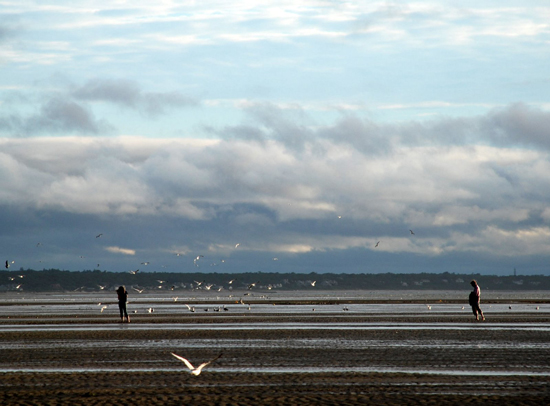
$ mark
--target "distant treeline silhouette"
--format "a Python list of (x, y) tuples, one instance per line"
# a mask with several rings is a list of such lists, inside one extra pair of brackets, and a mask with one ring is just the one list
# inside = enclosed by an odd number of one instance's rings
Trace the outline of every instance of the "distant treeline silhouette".
[(294, 273), (198, 273), (140, 272), (135, 274), (95, 270), (83, 271), (72, 271), (53, 269), (37, 271), (38, 270), (20, 270), (0, 271), (0, 291), (23, 291), (36, 292), (59, 291), (89, 291), (114, 290), (120, 285), (125, 285), (128, 289), (165, 290), (246, 290), (264, 291), (277, 290), (453, 290), (470, 290), (469, 280), (476, 279), (483, 290), (550, 290), (550, 276), (540, 275), (502, 276), (474, 274), (434, 273), (399, 274), (392, 273), (370, 274), (365, 273), (357, 274), (313, 273), (306, 274)]

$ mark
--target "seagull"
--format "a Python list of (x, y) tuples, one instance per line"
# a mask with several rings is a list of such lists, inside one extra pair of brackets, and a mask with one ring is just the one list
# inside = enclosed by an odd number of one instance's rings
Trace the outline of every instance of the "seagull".
[(151, 262), (145, 261), (147, 262), (143, 262), (140, 264), (147, 265)]
[(235, 248), (239, 247), (240, 245), (240, 243), (237, 243), (235, 246)]
[(133, 275), (136, 275), (139, 271), (139, 269), (138, 269), (135, 271), (130, 270), (129, 273)]
[(194, 313), (195, 312), (195, 308), (194, 306), (192, 307), (186, 304), (186, 305), (189, 310), (189, 311)]
[(153, 313), (154, 311), (154, 309), (153, 308), (149, 308), (147, 309), (148, 313)]
[(171, 353), (174, 357), (181, 361), (185, 363), (185, 364), (189, 369), (191, 374), (196, 376), (200, 375), (201, 372), (203, 368), (204, 368), (211, 363), (220, 358), (223, 354), (223, 353), (220, 354), (216, 357), (208, 361), (201, 364), (196, 368), (185, 358), (173, 353)]
[(101, 312), (102, 313), (106, 308), (107, 310), (107, 307), (109, 306), (105, 305), (103, 306), (102, 306), (100, 310)]
[(378, 241), (375, 246), (376, 249), (379, 245), (380, 241)]
[(231, 284), (237, 279), (233, 279), (229, 281), (228, 280), (228, 284), (232, 285)]
[(97, 237), (94, 238), (99, 238), (104, 234), (101, 233), (95, 236)]
[(409, 230), (411, 235), (415, 235), (416, 234), (412, 231), (414, 230)]
[(104, 290), (106, 287), (107, 286), (98, 285), (98, 286), (100, 290)]
[(9, 266), (9, 262), (7, 259), (5, 262), (5, 268), (8, 269), (10, 265)]
[(139, 293), (141, 293), (145, 290), (143, 289), (138, 289), (134, 287), (132, 289), (138, 292)]
[(312, 281), (311, 283), (311, 287), (312, 285), (314, 287), (316, 283), (316, 281)]

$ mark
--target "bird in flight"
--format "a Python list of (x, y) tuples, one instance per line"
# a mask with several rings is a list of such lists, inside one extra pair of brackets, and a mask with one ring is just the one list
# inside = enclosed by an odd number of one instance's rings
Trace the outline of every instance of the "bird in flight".
[(224, 354), (220, 354), (216, 357), (208, 361), (201, 364), (197, 367), (196, 368), (185, 358), (178, 355), (174, 353), (171, 353), (174, 357), (181, 361), (185, 363), (185, 364), (189, 369), (191, 374), (197, 376), (201, 373), (203, 368), (204, 368), (221, 357)]
[(94, 238), (99, 238), (104, 234), (102, 233), (101, 233), (95, 236), (97, 237)]
[(409, 230), (411, 235), (415, 235), (416, 234), (412, 231), (414, 230)]
[(141, 293), (145, 290), (143, 289), (138, 289), (134, 287), (133, 286), (133, 290), (138, 291), (136, 292)]
[(129, 273), (134, 275), (138, 273), (139, 271), (139, 269), (138, 269), (135, 271), (130, 270)]
[(376, 249), (379, 245), (380, 241), (378, 241), (375, 246)]
[(240, 243), (237, 243), (235, 246), (235, 248), (239, 247), (240, 245)]

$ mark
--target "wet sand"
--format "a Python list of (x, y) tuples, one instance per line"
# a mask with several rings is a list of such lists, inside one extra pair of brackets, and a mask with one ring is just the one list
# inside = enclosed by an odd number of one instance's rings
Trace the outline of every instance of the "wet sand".
[[(550, 314), (492, 314), (486, 322), (476, 322), (470, 314), (442, 314), (426, 315), (400, 314), (370, 315), (330, 313), (320, 315), (313, 312), (288, 315), (202, 314), (139, 315), (132, 318), (132, 323), (122, 325), (110, 316), (69, 316), (25, 315), (0, 319), (0, 404), (5, 405), (311, 405), (453, 405), (457, 404), (510, 405), (550, 405)], [(197, 364), (223, 351), (223, 356), (196, 377), (185, 372), (185, 366), (171, 356), (170, 352), (181, 354)], [(209, 327), (231, 324), (229, 329)], [(47, 329), (57, 326), (69, 326), (64, 329)]]

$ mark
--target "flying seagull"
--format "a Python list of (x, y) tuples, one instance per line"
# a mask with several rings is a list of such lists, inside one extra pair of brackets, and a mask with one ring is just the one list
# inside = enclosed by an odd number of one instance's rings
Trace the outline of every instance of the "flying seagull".
[(414, 230), (409, 230), (411, 235), (415, 235), (416, 234), (412, 231)]
[(209, 361), (205, 362), (201, 364), (196, 368), (185, 358), (173, 353), (171, 353), (174, 357), (183, 362), (184, 362), (189, 369), (191, 374), (195, 375), (196, 376), (200, 375), (201, 372), (203, 368), (204, 368), (211, 363), (218, 359), (223, 355), (222, 353), (217, 356)]
[(137, 271), (130, 270), (129, 273), (135, 275), (139, 272), (139, 269), (135, 270)]
[(375, 246), (376, 249), (379, 245), (380, 241), (378, 241)]
[(101, 233), (95, 236), (97, 237), (94, 238), (99, 238), (104, 234)]

